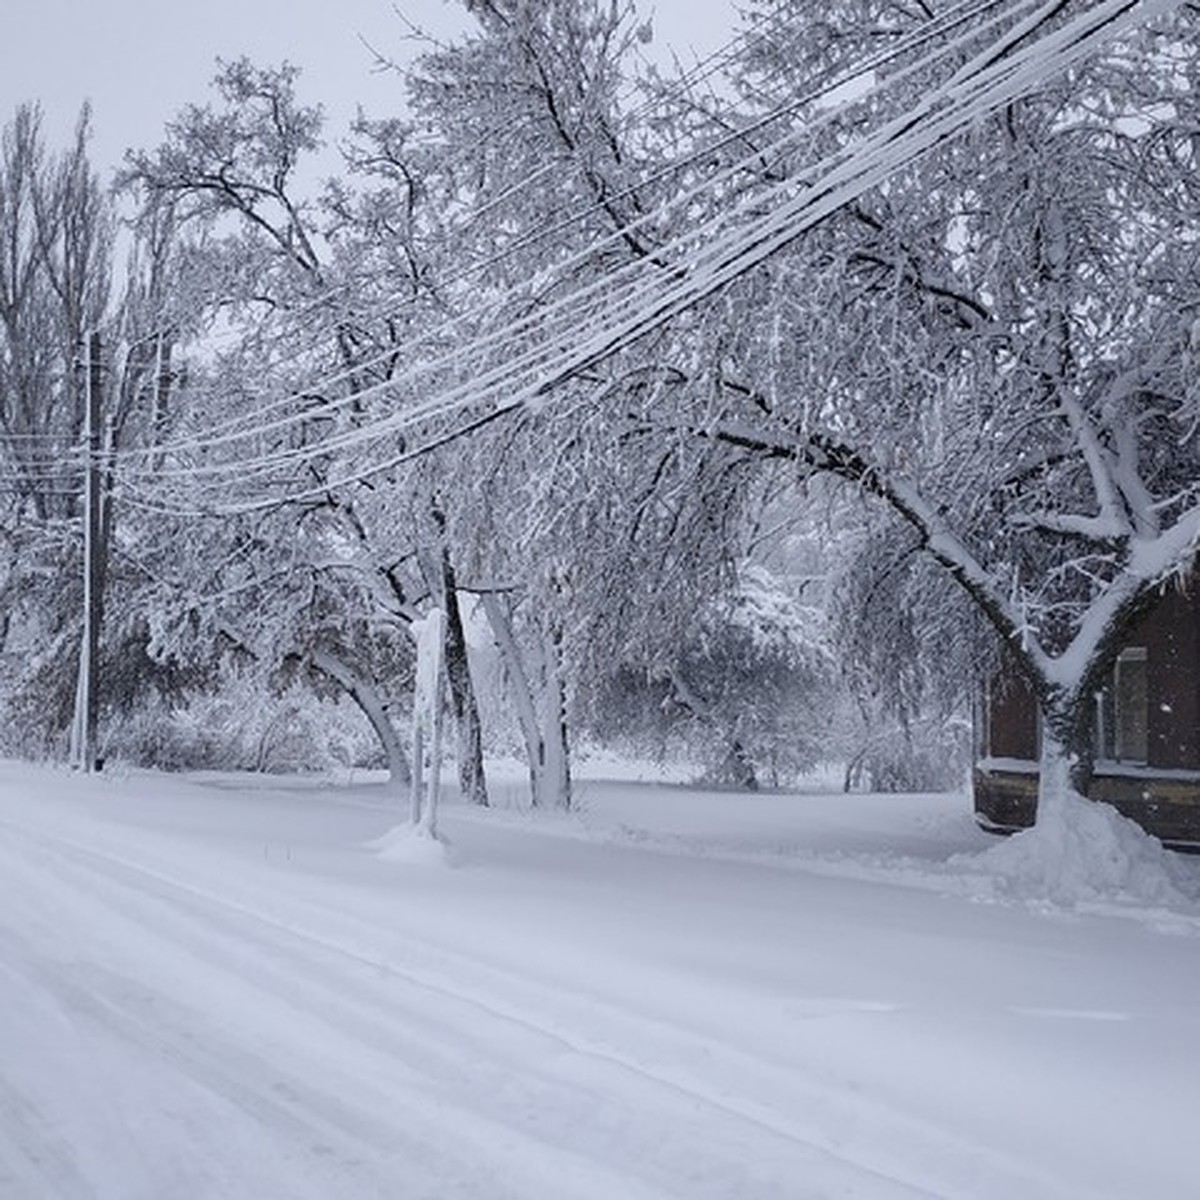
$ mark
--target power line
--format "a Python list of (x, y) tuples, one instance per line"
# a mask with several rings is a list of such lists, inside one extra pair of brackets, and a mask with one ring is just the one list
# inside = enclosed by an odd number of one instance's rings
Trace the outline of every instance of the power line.
[[(966, 0), (850, 71), (767, 112), (748, 125), (674, 161), (606, 199), (609, 204), (635, 197), (639, 191), (664, 181), (703, 160), (747, 140), (782, 117), (789, 116), (860, 79), (874, 75), (883, 66), (999, 7), (1009, 9), (988, 23), (1012, 19), (1025, 10), (1035, 9), (1041, 0), (1028, 0), (1014, 5), (1011, 0)], [(118, 456), (127, 460), (188, 452), (277, 432), (352, 407), (379, 389), (372, 386), (325, 403), (319, 413), (290, 411), (306, 394), (323, 392), (392, 361), (399, 350), (390, 345), (378, 353), (339, 371), (326, 373), (248, 415), (244, 414), (205, 427), (182, 441), (162, 443), (154, 447), (125, 449)], [(813, 137), (836, 119), (836, 112), (828, 112), (802, 128), (791, 130), (762, 146), (754, 146), (715, 175), (704, 178), (671, 198), (671, 207), (678, 210), (692, 200), (712, 193), (719, 186), (729, 184), (767, 155), (784, 152), (801, 139)], [(450, 288), (603, 211), (603, 204), (591, 201), (558, 222), (545, 225), (517, 239), (489, 259), (443, 281)], [(666, 215), (660, 211), (643, 215), (590, 242), (557, 267), (558, 278), (566, 277), (598, 254), (620, 246), (628, 235), (640, 233)], [(419, 336), (427, 344), (454, 337), (457, 327), (479, 321), (479, 312), (468, 310)], [(916, 71), (960, 50), (953, 42), (933, 56), (868, 89), (870, 94), (895, 86)], [(517, 300), (527, 285), (521, 284), (493, 298), (493, 305)], [(690, 238), (690, 232), (656, 248), (661, 254), (680, 247)], [(497, 199), (467, 217), (467, 227)], [(275, 411), (287, 414), (272, 421), (262, 419)], [(381, 386), (386, 389), (394, 380), (385, 380)]]
[[(233, 471), (268, 470), (368, 444), (376, 447), (384, 437), (475, 406), (477, 412), (462, 428), (431, 432), (429, 441), (441, 444), (468, 428), (544, 396), (573, 376), (650, 332), (747, 271), (861, 193), (999, 107), (1039, 86), (1048, 72), (1065, 69), (1144, 18), (1174, 10), (1180, 0), (1109, 0), (1021, 48), (1018, 36), (1005, 57), (996, 58), (996, 44), (987, 45), (910, 111), (885, 123), (858, 142), (817, 162), (805, 174), (808, 185), (789, 179), (721, 212), (672, 243), (688, 252), (666, 272), (637, 261), (571, 293), (555, 309), (556, 323), (529, 347), (462, 384), (442, 388), (427, 401), (308, 446), (202, 469), (215, 478)], [(318, 497), (396, 466), (430, 449), (427, 444), (401, 450), (308, 488), (296, 486), (285, 495), (290, 501)], [(228, 513), (261, 510), (281, 502), (279, 495), (259, 500), (221, 504), (215, 510)], [(466, 348), (470, 351), (516, 345), (494, 333)], [(464, 364), (461, 356), (417, 365), (417, 371)], [(747, 215), (747, 206), (762, 207), (769, 198), (773, 205), (764, 216)], [(519, 336), (533, 335), (536, 327), (527, 322), (517, 328)], [(1034, 18), (1051, 6), (1023, 5)], [(203, 478), (200, 467), (187, 469), (193, 479)], [(391, 379), (368, 392), (398, 386)], [(544, 310), (536, 324), (547, 325)]]

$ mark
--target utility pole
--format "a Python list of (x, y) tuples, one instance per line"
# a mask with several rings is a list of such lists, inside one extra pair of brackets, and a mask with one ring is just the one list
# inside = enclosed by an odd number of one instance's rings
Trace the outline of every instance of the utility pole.
[(84, 433), (86, 459), (83, 502), (83, 584), (82, 631), (72, 745), (72, 764), (85, 772), (91, 772), (96, 766), (96, 738), (99, 704), (98, 673), (104, 555), (102, 520), (101, 408), (103, 380), (101, 358), (101, 338), (97, 331), (89, 336), (86, 359)]

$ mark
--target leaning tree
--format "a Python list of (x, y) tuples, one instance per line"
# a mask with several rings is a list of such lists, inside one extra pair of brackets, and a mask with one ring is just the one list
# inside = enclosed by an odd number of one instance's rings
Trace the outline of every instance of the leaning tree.
[[(952, 82), (1028, 70), (1027, 82), (954, 137), (941, 137), (888, 165), (886, 182), (856, 191), (812, 232), (742, 275), (724, 302), (762, 316), (741, 323), (735, 358), (742, 376), (715, 421), (709, 413), (694, 431), (756, 458), (842, 479), (896, 518), (914, 549), (937, 565), (991, 625), (1037, 698), (1043, 720), (1041, 800), (1086, 788), (1092, 766), (1092, 702), (1128, 633), (1162, 592), (1190, 570), (1200, 532), (1195, 366), (1200, 342), (1200, 247), (1197, 243), (1195, 5), (1031, 4), (982, 51), (947, 56)], [(848, 45), (870, 54), (939, 22), (931, 5), (912, 13), (892, 3), (855, 2), (813, 17), (805, 5), (779, 5), (816, 59)], [(899, 123), (884, 124), (893, 148), (919, 126), (929, 104), (913, 95), (914, 79), (930, 87), (926, 49), (886, 63), (901, 79)], [(1062, 73), (1036, 72), (1039, 48), (1079, 44), (1079, 30), (1138, 17), (1103, 48)], [(857, 133), (879, 102), (873, 91), (826, 124), (826, 137), (852, 157), (874, 146)]]

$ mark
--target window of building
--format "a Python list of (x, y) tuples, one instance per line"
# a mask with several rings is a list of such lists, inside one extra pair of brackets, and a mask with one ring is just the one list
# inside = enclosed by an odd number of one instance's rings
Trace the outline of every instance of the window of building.
[(1149, 702), (1147, 665), (1148, 661), (1146, 647), (1129, 647), (1120, 654), (1107, 683), (1098, 697), (1096, 743), (1099, 758), (1144, 765), (1148, 760), (1148, 724)]

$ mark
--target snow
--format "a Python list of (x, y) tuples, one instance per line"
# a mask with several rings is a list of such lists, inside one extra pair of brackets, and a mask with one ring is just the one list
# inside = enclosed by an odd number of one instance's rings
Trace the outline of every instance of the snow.
[(122, 774), (94, 777), (0, 763), (0, 1196), (20, 1200), (435, 1198), (818, 1198), (986, 1200), (1172, 1200), (1193, 1191), (1189, 1136), (1200, 1089), (1190, 1052), (1200, 1030), (1200, 862), (1137, 844), (1137, 880), (1167, 872), (1169, 891), (1100, 869), (1133, 839), (1107, 816), (1065, 819), (1093, 870), (1051, 896), (1013, 864), (1057, 860), (1028, 834), (1001, 843), (975, 828), (964, 796), (718, 795), (673, 784), (583, 779), (578, 816), (467, 809), (448, 795), (441, 826), (455, 853), (451, 871), (380, 853), (411, 834), (396, 831), (404, 799), (382, 782)]
[(423, 827), (410, 824), (397, 825), (379, 837), (366, 842), (367, 848), (376, 851), (380, 858), (395, 862), (436, 867), (450, 865), (453, 861), (450, 848), (444, 840)]
[(1090, 901), (1129, 901), (1160, 905), (1187, 905), (1188, 899), (1184, 892), (1192, 872), (1163, 850), (1161, 843), (1107, 804), (1086, 801), (1070, 793), (1061, 799), (1052, 817), (970, 859), (954, 859), (950, 862), (985, 871), (1000, 891), (1029, 900), (1042, 900), (1077, 907)]
[(1053, 815), (974, 858), (974, 863), (995, 878), (997, 887), (1026, 899), (1042, 899), (1077, 906), (1087, 901), (1130, 900), (1159, 905), (1187, 905), (1187, 897), (1183, 892), (1190, 874), (1159, 842), (1108, 804), (1097, 804), (1068, 794)]

